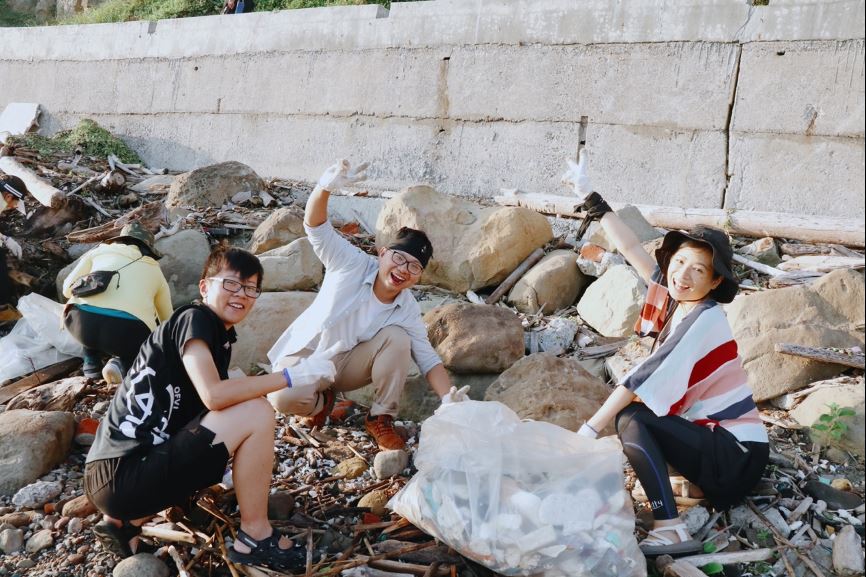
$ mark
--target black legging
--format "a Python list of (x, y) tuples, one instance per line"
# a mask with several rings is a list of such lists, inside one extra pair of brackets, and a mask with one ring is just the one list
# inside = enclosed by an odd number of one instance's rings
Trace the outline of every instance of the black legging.
[(82, 310), (77, 307), (73, 306), (64, 317), (64, 322), (67, 329), (85, 348), (85, 354), (99, 353), (120, 358), (125, 370), (129, 369), (138, 353), (141, 346), (151, 333), (150, 329), (142, 320), (115, 317)]
[(668, 476), (668, 464), (684, 477), (699, 486), (713, 505), (720, 510), (729, 507), (744, 497), (760, 478), (768, 460), (769, 450), (767, 443), (738, 442), (734, 436), (722, 427), (709, 428), (696, 424), (678, 416), (657, 416), (643, 403), (631, 403), (616, 416), (616, 429), (622, 443), (624, 452), (645, 491), (656, 520), (670, 520), (678, 516), (674, 495)]

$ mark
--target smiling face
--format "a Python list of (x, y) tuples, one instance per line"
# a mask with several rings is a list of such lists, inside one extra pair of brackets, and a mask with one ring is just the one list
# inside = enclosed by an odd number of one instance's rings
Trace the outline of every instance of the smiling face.
[(382, 247), (379, 251), (379, 269), (377, 280), (388, 294), (395, 295), (401, 291), (414, 286), (420, 279), (423, 268), (418, 259), (404, 252)]
[(667, 276), (668, 289), (672, 298), (679, 302), (696, 302), (705, 299), (711, 291), (720, 285), (724, 278), (714, 272), (712, 250), (698, 243), (683, 243), (671, 258), (668, 265)]
[[(247, 316), (254, 306), (256, 299), (247, 295), (247, 287), (258, 288), (258, 275), (254, 273), (252, 277), (242, 278), (239, 273), (230, 269), (223, 267), (213, 276), (200, 280), (199, 286), (203, 303), (213, 310), (224, 323), (227, 329), (240, 322)], [(232, 288), (237, 287), (237, 283), (243, 284), (237, 292), (231, 292), (223, 286), (227, 284)]]

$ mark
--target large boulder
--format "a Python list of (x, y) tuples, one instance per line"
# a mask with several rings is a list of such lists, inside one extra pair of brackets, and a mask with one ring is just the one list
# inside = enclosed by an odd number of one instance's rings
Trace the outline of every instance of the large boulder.
[(310, 290), (320, 285), (324, 276), (324, 267), (315, 254), (309, 240), (305, 237), (296, 240), (285, 246), (258, 255), (264, 271), (263, 290), (267, 292), (275, 292), (295, 290)]
[[(620, 218), (637, 237), (642, 244), (664, 236), (660, 232), (647, 221), (638, 208), (632, 205), (627, 205), (615, 212)], [(607, 250), (614, 250), (615, 248), (603, 227), (597, 226), (589, 238), (589, 242), (601, 246)]]
[(255, 305), (246, 318), (235, 327), (238, 339), (233, 347), (231, 364), (249, 374), (259, 363), (268, 363), (267, 352), (283, 332), (313, 301), (317, 294), (309, 292), (273, 292), (262, 294), (257, 300)]
[(635, 323), (640, 313), (646, 293), (646, 285), (633, 268), (627, 265), (618, 265), (610, 268), (596, 281), (588, 287), (579, 301), (577, 309), (580, 316), (593, 328), (605, 337), (624, 337), (633, 334)]
[[(185, 229), (173, 235), (162, 238), (156, 241), (155, 246), (164, 256), (158, 261), (161, 269), (169, 284), (171, 292), (172, 304), (175, 308), (189, 303), (200, 296), (198, 285), (203, 267), (210, 252), (210, 245), (205, 234), (196, 229)], [(62, 269), (56, 277), (56, 289), (60, 302), (66, 302), (62, 292), (63, 283), (69, 274), (77, 264), (80, 256), (75, 261)]]
[(484, 207), (462, 199), (439, 193), (431, 187), (422, 185), (406, 188), (387, 202), (380, 213), (376, 227), (378, 246), (387, 246), (401, 227), (406, 226), (425, 231), (433, 246), (433, 258), (425, 270), (421, 283), (441, 286), (457, 292), (462, 292), (500, 283), (510, 273), (533, 251), (552, 239), (552, 228), (545, 217), (529, 209), (510, 207)]
[(257, 227), (252, 236), (249, 250), (254, 254), (259, 254), (288, 244), (306, 234), (303, 225), (303, 213), (297, 208), (290, 207), (275, 210)]
[(423, 317), (428, 329), (428, 338), (442, 359), (445, 367), (455, 372), (468, 373), (491, 373), (504, 371), (524, 355), (524, 343), (522, 322), (514, 313), (505, 308), (488, 305), (479, 305), (462, 303), (445, 305), (431, 311)]
[(70, 451), (75, 429), (75, 421), (72, 413), (60, 412), (42, 412), (20, 409), (6, 411), (0, 414), (0, 495), (11, 496), (23, 487), (33, 482), (66, 459)]
[(589, 281), (577, 267), (575, 252), (568, 250), (556, 250), (547, 255), (527, 272), (514, 286), (508, 296), (508, 301), (523, 313), (534, 314), (541, 308), (546, 315), (572, 305)]
[(205, 234), (197, 229), (185, 229), (173, 235), (162, 238), (157, 241), (155, 246), (164, 256), (158, 262), (163, 273), (169, 284), (171, 290), (172, 304), (175, 308), (188, 304), (201, 296), (198, 285), (204, 265), (211, 250), (209, 242)]
[[(547, 353), (537, 353), (525, 357), (512, 365), (487, 389), (485, 400), (502, 402), (517, 413), (521, 418), (545, 421), (575, 431), (596, 412), (610, 393), (609, 387), (601, 380), (591, 375), (574, 359), (557, 357)], [(604, 435), (613, 432), (605, 429)]]
[(850, 451), (861, 457), (866, 456), (866, 417), (864, 417), (864, 404), (866, 404), (866, 393), (863, 376), (855, 377), (836, 380), (832, 384), (828, 382), (827, 387), (818, 389), (811, 393), (796, 407), (790, 411), (790, 416), (803, 426), (810, 427), (814, 424), (819, 423), (822, 415), (831, 414), (830, 405), (835, 404), (842, 408), (852, 408), (855, 416), (838, 418), (848, 427), (839, 439), (828, 438), (829, 444), (844, 450)]
[(862, 274), (851, 270), (840, 270), (828, 274), (811, 284), (759, 292), (738, 297), (726, 310), (756, 401), (763, 401), (801, 388), (812, 382), (833, 377), (839, 373), (840, 366), (774, 352), (775, 343), (787, 343), (815, 347), (833, 347), (844, 348), (864, 345), (863, 332), (856, 327), (864, 319), (866, 291)]
[(199, 168), (180, 175), (171, 183), (170, 188), (165, 200), (166, 207), (170, 209), (181, 207), (196, 207), (200, 208), (221, 207), (237, 193), (247, 191), (258, 193), (266, 189), (265, 184), (252, 168), (242, 163), (234, 161), (230, 161)]

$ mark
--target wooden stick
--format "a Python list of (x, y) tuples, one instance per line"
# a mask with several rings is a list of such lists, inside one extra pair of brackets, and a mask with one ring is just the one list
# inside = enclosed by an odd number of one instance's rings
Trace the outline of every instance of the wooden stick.
[(664, 577), (705, 577), (704, 573), (692, 564), (682, 560), (673, 560), (670, 556), (664, 555), (657, 558), (656, 562), (656, 566)]
[(14, 157), (5, 156), (0, 158), (0, 170), (6, 174), (17, 176), (23, 181), (31, 195), (43, 205), (52, 208), (61, 208), (65, 203), (66, 199), (66, 195), (61, 191), (39, 176), (29, 168), (25, 166)]
[(78, 358), (72, 358), (48, 366), (38, 370), (31, 374), (23, 378), (0, 387), (0, 405), (2, 405), (22, 392), (29, 390), (35, 387), (64, 377), (80, 366), (82, 361)]
[(485, 304), (492, 305), (499, 301), (505, 293), (509, 291), (531, 267), (544, 257), (545, 254), (543, 248), (537, 248), (519, 264), (517, 268), (508, 275), (504, 281), (496, 288), (492, 294), (485, 299)]
[(741, 255), (735, 253), (733, 256), (733, 260), (754, 269), (761, 273), (769, 275), (773, 277), (783, 275), (785, 271), (749, 259)]
[(740, 563), (748, 563), (762, 561), (772, 558), (778, 549), (772, 548), (761, 548), (763, 549), (744, 550), (726, 553), (721, 553), (703, 554), (684, 557), (678, 559), (687, 562), (696, 567), (702, 567), (711, 563), (718, 563), (725, 565)]
[(381, 560), (379, 561), (372, 561), (368, 563), (369, 567), (392, 573), (401, 573), (415, 575), (419, 577), (431, 577), (436, 576), (443, 577), (447, 577), (450, 573), (446, 567), (442, 571), (438, 570), (439, 562), (435, 562), (429, 566), (389, 560)]
[(337, 567), (333, 567), (323, 572), (317, 573), (315, 577), (327, 577), (338, 574), (344, 570), (368, 564), (369, 562), (392, 558), (407, 553), (432, 547), (436, 545), (435, 541), (431, 541), (426, 543), (415, 544), (406, 548), (376, 555), (371, 557), (363, 556), (346, 563), (341, 564)]
[[(438, 570), (441, 563), (437, 562), (432, 563), (422, 577), (432, 577), (435, 575), (442, 575)], [(447, 568), (445, 568), (445, 575), (450, 575), (451, 571)]]
[(220, 526), (216, 526), (217, 536), (222, 554), (223, 558), (233, 577), (240, 577), (232, 562), (229, 560), (228, 553), (222, 533), (222, 529)]
[(810, 347), (786, 343), (777, 343), (774, 348), (776, 352), (785, 354), (828, 363), (838, 364), (855, 368), (862, 369), (866, 368), (866, 356), (862, 353), (845, 353), (826, 348)]
[(185, 532), (158, 527), (148, 526), (142, 526), (141, 536), (152, 537), (160, 540), (167, 541), (187, 543), (195, 545), (196, 541), (195, 537)]
[[(685, 208), (649, 205), (635, 205), (651, 225), (669, 229), (692, 229), (700, 224), (724, 229), (733, 234), (759, 238), (769, 236), (813, 242), (826, 242), (858, 247), (866, 247), (866, 229), (862, 218), (841, 218), (769, 212), (745, 211), (714, 208)], [(575, 197), (553, 195), (520, 193), (512, 196), (497, 196), (493, 199), (499, 204), (507, 206), (523, 206), (542, 213), (582, 218), (583, 214), (576, 209), (582, 203)], [(622, 208), (626, 204), (609, 202), (614, 209)]]
[(313, 558), (313, 533), (312, 529), (308, 529), (307, 532), (306, 555), (305, 576), (308, 577), (312, 576)]
[[(747, 499), (746, 502), (752, 510), (772, 533), (777, 542), (790, 548), (807, 567), (813, 572), (816, 577), (825, 577), (824, 573), (817, 566), (808, 555), (805, 555), (799, 551), (799, 549), (792, 544), (784, 537), (780, 533), (753, 502)], [(784, 559), (784, 552), (782, 556)]]
[(174, 545), (168, 546), (168, 553), (177, 566), (179, 572), (178, 577), (190, 577), (190, 574), (185, 568), (183, 561)]

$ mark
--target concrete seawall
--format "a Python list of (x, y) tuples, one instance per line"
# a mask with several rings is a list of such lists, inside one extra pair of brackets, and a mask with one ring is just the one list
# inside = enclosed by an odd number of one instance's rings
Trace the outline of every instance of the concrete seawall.
[(127, 140), (152, 165), (180, 169), (231, 159), (251, 164), (261, 175), (313, 180), (337, 156), (372, 161), (370, 188), (394, 190), (422, 180), (455, 195), (493, 197), (502, 187), (555, 194), (566, 156), (574, 157), (583, 125), (596, 188), (614, 201), (702, 208), (727, 208), (862, 218), (864, 211), (864, 1), (771, 0), (769, 6), (751, 6), (735, 0), (652, 2), (645, 0), (441, 0), (394, 4), (390, 11), (375, 5), (100, 25), (0, 30), (0, 102), (35, 101), (44, 105), (43, 129), (48, 132), (73, 126), (81, 117), (93, 118)]

